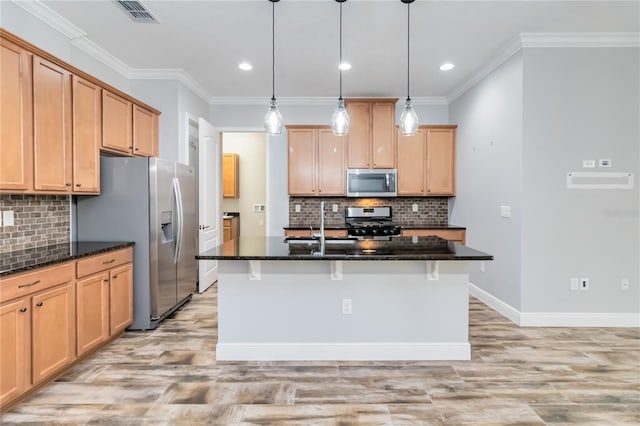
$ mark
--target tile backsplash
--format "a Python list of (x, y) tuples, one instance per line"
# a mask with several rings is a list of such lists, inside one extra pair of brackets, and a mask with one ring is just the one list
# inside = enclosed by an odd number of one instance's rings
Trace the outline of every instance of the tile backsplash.
[(0, 226), (0, 238), (2, 242), (0, 253), (6, 253), (36, 247), (41, 247), (54, 244), (68, 243), (70, 239), (70, 197), (63, 195), (0, 195), (0, 211), (14, 211), (14, 226)]
[[(393, 221), (403, 226), (418, 225), (448, 225), (448, 197), (415, 197), (381, 198), (357, 198), (335, 197), (289, 197), (289, 226), (299, 226), (318, 225), (320, 221), (320, 202), (325, 201), (326, 220), (325, 224), (331, 226), (344, 226), (344, 207), (361, 206), (391, 206)], [(413, 203), (418, 205), (418, 212), (412, 212)], [(338, 205), (337, 212), (333, 212), (333, 204)], [(295, 205), (300, 205), (300, 212), (295, 211)]]

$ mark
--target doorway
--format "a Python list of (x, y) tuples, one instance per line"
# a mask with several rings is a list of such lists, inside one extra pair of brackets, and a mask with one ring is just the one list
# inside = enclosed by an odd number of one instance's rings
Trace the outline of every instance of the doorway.
[(265, 132), (222, 132), (222, 154), (236, 154), (238, 165), (237, 182), (238, 190), (231, 196), (222, 198), (222, 209), (224, 217), (239, 216), (239, 236), (244, 237), (263, 237), (267, 235), (266, 228), (266, 147), (267, 141)]

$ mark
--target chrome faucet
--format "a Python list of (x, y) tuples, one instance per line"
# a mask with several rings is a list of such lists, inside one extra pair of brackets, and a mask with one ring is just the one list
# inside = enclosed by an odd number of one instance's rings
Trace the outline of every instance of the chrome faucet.
[(320, 253), (318, 254), (324, 255), (325, 249), (325, 214), (326, 216), (325, 209), (325, 203), (323, 200), (320, 204), (320, 213), (321, 217), (320, 226), (320, 233), (312, 234), (312, 237), (319, 238), (320, 242)]

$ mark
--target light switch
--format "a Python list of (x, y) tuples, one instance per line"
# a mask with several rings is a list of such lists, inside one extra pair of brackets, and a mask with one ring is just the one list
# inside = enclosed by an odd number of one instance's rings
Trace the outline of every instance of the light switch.
[(583, 168), (594, 168), (596, 164), (595, 160), (583, 160)]
[(2, 222), (3, 226), (14, 226), (14, 212), (11, 210), (7, 210), (2, 212)]
[(504, 206), (500, 206), (500, 216), (504, 218), (508, 218), (511, 217), (510, 206), (506, 206), (502, 205)]

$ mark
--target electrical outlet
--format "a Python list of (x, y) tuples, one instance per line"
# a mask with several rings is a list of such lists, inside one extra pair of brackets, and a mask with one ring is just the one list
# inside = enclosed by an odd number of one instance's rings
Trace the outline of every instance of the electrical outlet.
[(412, 206), (412, 212), (418, 212), (418, 205), (417, 203), (413, 203)]
[(628, 290), (629, 288), (629, 279), (627, 278), (622, 278), (621, 283), (621, 289), (624, 290)]
[(580, 289), (583, 290), (588, 290), (589, 288), (589, 279), (587, 278), (580, 278)]
[(11, 210), (7, 210), (2, 212), (2, 220), (3, 226), (14, 226), (14, 212)]
[(500, 216), (504, 218), (508, 218), (512, 216), (511, 215), (510, 206), (505, 205), (501, 205), (500, 208)]
[(334, 212), (338, 212), (338, 204), (333, 204), (332, 207), (332, 211)]
[(611, 167), (612, 165), (612, 160), (610, 159), (599, 159), (599, 167)]
[(571, 290), (577, 290), (580, 288), (579, 279), (577, 278), (571, 278), (570, 281), (570, 286)]
[(296, 213), (300, 213), (301, 211), (301, 206), (300, 204), (296, 204), (295, 207), (295, 211)]
[(352, 314), (352, 299), (342, 299), (342, 314), (348, 315)]
[(485, 271), (485, 263), (486, 262), (482, 261), (480, 263), (480, 272), (484, 273)]

